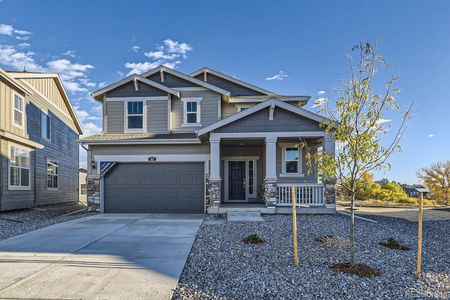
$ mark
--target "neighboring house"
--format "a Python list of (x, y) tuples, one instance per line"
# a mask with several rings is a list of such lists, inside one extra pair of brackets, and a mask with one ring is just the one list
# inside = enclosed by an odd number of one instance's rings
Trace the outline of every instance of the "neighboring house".
[(79, 157), (77, 141), (82, 130), (60, 79), (57, 74), (18, 72), (6, 72), (0, 69), (0, 210), (2, 211), (78, 200), (78, 164)]
[[(287, 212), (290, 206), (290, 186), (295, 186), (304, 212), (335, 212), (335, 195), (333, 181), (322, 184), (315, 169), (308, 172), (305, 156), (318, 150), (334, 153), (334, 138), (319, 125), (325, 118), (302, 108), (311, 97), (279, 95), (235, 78), (207, 68), (201, 69), (188, 75), (166, 67), (161, 66), (140, 75), (132, 75), (92, 93), (93, 97), (103, 105), (103, 133), (80, 140), (81, 144), (88, 147), (88, 204), (91, 208), (106, 212), (215, 213), (226, 211), (230, 204), (253, 203), (265, 213)], [(300, 141), (306, 142), (307, 147), (300, 147)]]
[(427, 197), (429, 193), (429, 189), (427, 187), (420, 185), (405, 185), (404, 184), (403, 189), (408, 196), (411, 197), (417, 198), (419, 197), (419, 193), (422, 192), (424, 198), (428, 198)]
[(79, 201), (85, 204), (87, 203), (87, 193), (86, 184), (87, 170), (84, 168), (79, 168)]

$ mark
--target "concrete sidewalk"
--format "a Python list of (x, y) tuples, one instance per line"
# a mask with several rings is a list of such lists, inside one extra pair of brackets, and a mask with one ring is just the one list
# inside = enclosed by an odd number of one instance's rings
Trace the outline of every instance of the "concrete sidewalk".
[(0, 242), (0, 298), (31, 299), (169, 299), (178, 281), (198, 230), (203, 220), (203, 216), (195, 215), (122, 214), (102, 214), (55, 225), (8, 239)]
[[(410, 221), (417, 222), (418, 218), (418, 208), (396, 208), (374, 207), (359, 207), (355, 214), (362, 215), (367, 215), (365, 216), (375, 215), (405, 219)], [(444, 209), (424, 208), (424, 213), (423, 213), (425, 221), (430, 220), (450, 220), (450, 209)], [(340, 206), (336, 209), (339, 211), (349, 212), (344, 207)]]

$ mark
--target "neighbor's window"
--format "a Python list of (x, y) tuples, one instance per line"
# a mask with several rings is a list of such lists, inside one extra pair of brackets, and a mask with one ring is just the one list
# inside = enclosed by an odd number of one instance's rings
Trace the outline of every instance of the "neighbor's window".
[(87, 184), (82, 183), (80, 186), (80, 193), (81, 195), (85, 195), (87, 194), (86, 185)]
[(285, 147), (285, 173), (288, 174), (298, 174), (299, 172), (299, 148), (297, 147)]
[(24, 189), (30, 187), (30, 152), (26, 151), (26, 150), (14, 147), (10, 147), (10, 154), (9, 187), (12, 189)]
[(237, 112), (240, 112), (245, 110), (251, 107), (247, 105), (241, 106), (243, 105), (239, 105), (238, 107), (237, 105)]
[(50, 117), (49, 115), (43, 112), (41, 112), (41, 137), (48, 139), (50, 139), (51, 122)]
[(143, 129), (144, 125), (143, 105), (143, 101), (131, 101), (127, 102), (127, 129), (136, 130)]
[(21, 127), (23, 127), (24, 119), (24, 98), (16, 94), (14, 94), (14, 108), (13, 113), (14, 125)]
[(58, 162), (49, 160), (47, 162), (47, 187), (50, 189), (57, 189), (58, 187), (58, 176), (59, 170), (58, 166)]
[(185, 125), (199, 125), (200, 123), (200, 106), (201, 98), (192, 98), (188, 99), (183, 99), (184, 107), (184, 121), (183, 119)]

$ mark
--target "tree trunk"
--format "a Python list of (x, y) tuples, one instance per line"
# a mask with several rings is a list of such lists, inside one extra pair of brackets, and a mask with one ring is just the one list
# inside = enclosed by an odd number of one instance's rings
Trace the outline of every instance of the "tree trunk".
[(352, 193), (350, 209), (351, 211), (351, 215), (350, 234), (350, 248), (351, 264), (354, 265), (355, 265), (355, 193)]

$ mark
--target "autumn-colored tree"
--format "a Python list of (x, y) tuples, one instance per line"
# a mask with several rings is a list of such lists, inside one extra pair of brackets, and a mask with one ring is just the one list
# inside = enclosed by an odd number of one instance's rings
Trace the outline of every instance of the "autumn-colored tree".
[(359, 183), (362, 178), (372, 171), (389, 168), (387, 160), (393, 153), (400, 150), (399, 143), (406, 129), (406, 123), (410, 116), (411, 105), (398, 119), (398, 129), (389, 133), (393, 137), (389, 143), (386, 127), (391, 125), (386, 120), (385, 112), (401, 109), (396, 102), (396, 96), (401, 90), (393, 86), (397, 79), (394, 74), (385, 84), (385, 89), (377, 94), (374, 90), (374, 79), (380, 67), (386, 67), (384, 59), (376, 53), (376, 48), (369, 43), (359, 43), (351, 49), (348, 57), (350, 72), (350, 78), (343, 81), (343, 88), (336, 90), (338, 98), (335, 103), (321, 99), (317, 102), (318, 112), (323, 114), (328, 118), (322, 124), (326, 132), (332, 134), (336, 140), (337, 150), (335, 155), (328, 154), (323, 151), (314, 154), (306, 155), (307, 162), (311, 171), (313, 165), (317, 166), (320, 174), (324, 174), (325, 179), (336, 178), (338, 187), (348, 195), (350, 200), (351, 221), (350, 226), (350, 256), (351, 264), (355, 266), (355, 202), (356, 196), (361, 187)]
[(430, 190), (430, 194), (429, 196), (439, 202), (437, 203), (449, 204), (450, 198), (450, 161), (441, 162), (440, 161), (433, 163), (429, 166), (421, 168), (417, 173), (417, 175)]

